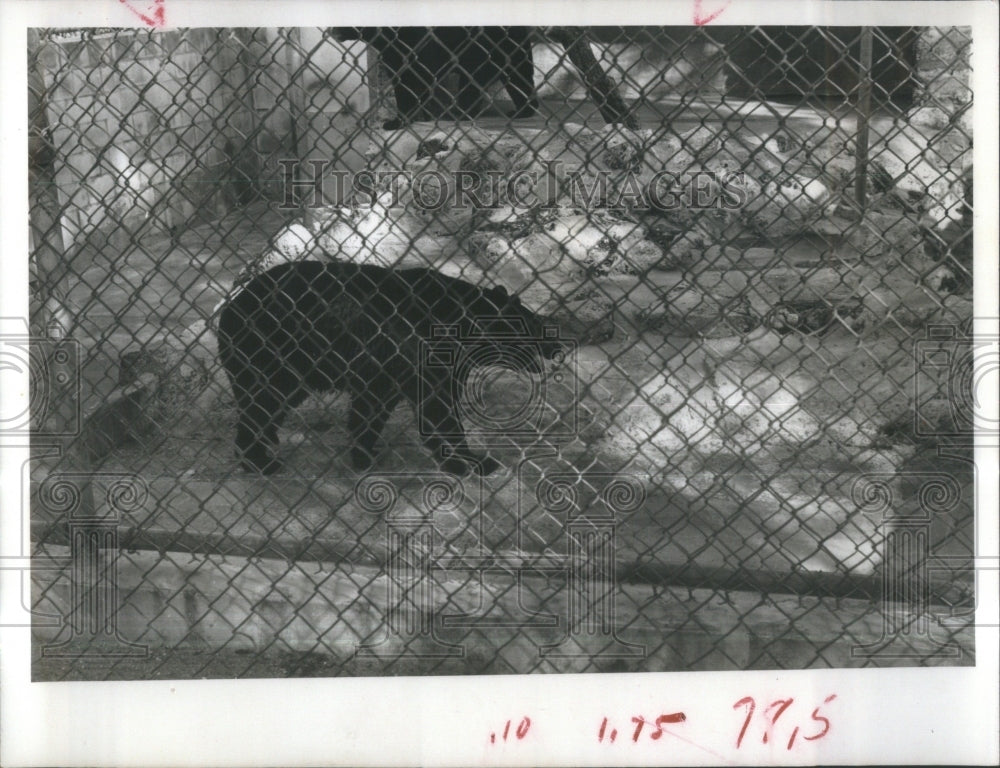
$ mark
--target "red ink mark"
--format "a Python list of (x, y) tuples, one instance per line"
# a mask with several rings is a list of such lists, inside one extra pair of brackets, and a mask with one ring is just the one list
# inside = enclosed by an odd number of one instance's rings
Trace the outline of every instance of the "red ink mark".
[(646, 721), (641, 717), (632, 717), (631, 721), (638, 724), (636, 728), (633, 735), (633, 742), (637, 742), (639, 738), (642, 729)]
[[(638, 743), (646, 724), (655, 727), (655, 731), (648, 732), (652, 740), (658, 740), (665, 734), (682, 738), (663, 727), (669, 724), (678, 724), (686, 722), (687, 718), (683, 711), (660, 715), (653, 721), (647, 720), (642, 716), (632, 716), (631, 720), (636, 726), (631, 737), (632, 743)], [(604, 716), (598, 730), (598, 741), (603, 742), (607, 734), (609, 743), (614, 743), (618, 734), (618, 730), (611, 727), (608, 735), (609, 725), (609, 718)]]
[(749, 705), (743, 725), (738, 735), (735, 748), (739, 749), (741, 745), (755, 710), (755, 702), (753, 698), (748, 696), (740, 700), (733, 705), (733, 710), (743, 706)]
[(770, 720), (765, 730), (763, 737), (763, 743), (768, 744), (769, 736), (773, 731), (778, 719), (787, 709), (793, 702), (792, 698), (784, 700), (778, 700), (773, 702), (766, 708), (765, 713), (769, 712), (775, 707), (779, 705), (778, 709), (774, 716)]
[(130, 0), (119, 0), (120, 3), (124, 5), (145, 24), (150, 27), (157, 28), (161, 28), (165, 26), (165, 0), (152, 0), (153, 9), (149, 13), (149, 2), (147, 4), (146, 12), (136, 9)]
[(799, 727), (797, 725), (793, 731), (788, 742), (787, 750), (791, 750), (795, 739), (799, 731)]
[[(762, 737), (762, 741), (765, 745), (774, 740), (778, 722), (781, 717), (794, 704), (794, 699), (790, 697), (786, 699), (778, 699), (769, 704), (764, 711), (764, 725)], [(736, 749), (740, 748), (747, 733), (755, 712), (755, 701), (752, 697), (747, 696), (735, 703), (733, 709), (746, 708), (745, 718), (736, 740)], [(837, 694), (831, 694), (818, 706), (812, 711), (811, 720), (822, 725), (822, 729), (813, 735), (802, 737), (806, 740), (815, 740), (821, 738), (827, 734), (831, 727), (830, 720), (820, 714), (820, 709), (824, 704), (828, 704), (837, 698)], [(786, 749), (790, 751), (796, 742), (804, 725), (800, 722), (793, 725), (789, 724), (791, 731), (787, 741)]]
[[(812, 736), (805, 736), (805, 740), (815, 740), (823, 737), (829, 732), (831, 725), (829, 720), (825, 717), (819, 715), (819, 707), (816, 707), (813, 711), (811, 717), (812, 720), (823, 723), (823, 730)], [(824, 704), (829, 703), (836, 698), (836, 694), (832, 694), (824, 700)]]
[[(599, 742), (603, 741), (608, 723), (608, 718), (604, 717), (601, 724), (598, 735)], [(612, 744), (615, 740), (618, 732), (617, 729), (612, 728), (609, 739)]]
[(664, 733), (662, 726), (665, 724), (674, 724), (681, 723), (686, 721), (686, 715), (682, 712), (667, 714), (661, 715), (656, 718), (655, 725), (657, 730), (650, 735), (653, 740), (658, 740)]
[(738, 765), (721, 754), (715, 751), (672, 731), (666, 731), (667, 734), (691, 746), (715, 757), (719, 764)]
[(666, 715), (662, 715), (657, 718), (657, 724), (668, 723), (674, 724), (679, 723), (686, 722), (686, 716), (684, 712), (679, 712)]
[(529, 717), (525, 716), (521, 722), (518, 726), (516, 730), (516, 735), (519, 740), (523, 739), (527, 734), (529, 727), (530, 729), (531, 722)]
[(703, 15), (702, 0), (694, 0), (694, 4), (693, 23), (697, 26), (703, 26), (712, 22), (726, 10), (730, 4), (732, 0), (726, 0), (723, 6), (714, 11)]
[[(514, 731), (518, 740), (522, 739), (526, 736), (531, 725), (530, 717), (524, 716)], [(512, 720), (507, 720), (501, 736), (503, 741), (507, 741), (509, 736)], [(491, 744), (496, 744), (496, 732), (491, 732), (490, 737)]]

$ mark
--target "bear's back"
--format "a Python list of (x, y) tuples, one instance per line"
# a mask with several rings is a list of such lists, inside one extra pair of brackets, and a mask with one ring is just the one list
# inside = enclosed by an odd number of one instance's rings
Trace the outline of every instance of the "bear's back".
[(444, 275), (431, 268), (420, 267), (395, 270), (375, 265), (340, 262), (301, 261), (278, 265), (255, 277), (225, 306), (220, 316), (219, 327), (223, 336), (239, 333), (249, 324), (260, 328), (311, 325), (320, 328), (331, 324), (352, 328), (364, 335), (401, 322), (423, 335), (429, 334), (431, 325), (457, 323), (475, 316), (482, 301), (483, 290), (465, 281)]

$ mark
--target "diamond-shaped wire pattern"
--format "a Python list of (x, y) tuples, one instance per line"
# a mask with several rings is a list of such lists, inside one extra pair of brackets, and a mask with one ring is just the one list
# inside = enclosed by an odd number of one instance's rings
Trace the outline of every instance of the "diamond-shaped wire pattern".
[(977, 369), (996, 360), (996, 339), (972, 335), (972, 151), (969, 28), (436, 27), (323, 29), (33, 30), (29, 36), (31, 297), (32, 415), (31, 518), (36, 679), (141, 679), (161, 677), (495, 673), (840, 667), (973, 663), (973, 430), (997, 430), (976, 398)]

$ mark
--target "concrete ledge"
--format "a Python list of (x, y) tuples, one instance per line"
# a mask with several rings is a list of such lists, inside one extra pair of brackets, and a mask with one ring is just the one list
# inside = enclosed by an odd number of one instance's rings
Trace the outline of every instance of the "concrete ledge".
[[(964, 651), (959, 659), (945, 658), (934, 638), (906, 637), (914, 658), (852, 656), (854, 646), (877, 644), (884, 637), (880, 608), (869, 601), (766, 596), (756, 593), (623, 585), (614, 591), (613, 635), (599, 631), (570, 635), (567, 631), (568, 595), (563, 579), (524, 578), (519, 589), (514, 578), (495, 573), (483, 581), (466, 572), (435, 572), (429, 582), (429, 612), (403, 605), (398, 625), (414, 628), (410, 635), (388, 633), (388, 576), (379, 568), (326, 563), (301, 564), (271, 559), (123, 551), (116, 562), (120, 607), (116, 622), (120, 638), (167, 654), (195, 650), (240, 654), (317, 653), (330, 657), (330, 674), (386, 674), (406, 656), (408, 673), (558, 672), (888, 666), (974, 663), (972, 625), (956, 630), (952, 638)], [(70, 588), (68, 568), (64, 572), (35, 570), (32, 575), (35, 611), (67, 617)], [(68, 630), (40, 626), (33, 630), (37, 644), (49, 644), (65, 638)], [(68, 560), (67, 547), (45, 546), (44, 556)], [(101, 668), (90, 665), (91, 674), (99, 676)], [(618, 654), (601, 655), (614, 647)]]

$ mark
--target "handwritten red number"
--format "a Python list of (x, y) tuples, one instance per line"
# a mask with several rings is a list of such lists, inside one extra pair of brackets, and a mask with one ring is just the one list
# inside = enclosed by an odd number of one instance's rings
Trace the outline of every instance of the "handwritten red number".
[[(812, 736), (805, 736), (805, 740), (815, 740), (821, 738), (827, 734), (831, 726), (830, 721), (825, 717), (819, 715), (819, 707), (816, 707), (813, 711), (811, 716), (812, 720), (823, 723), (823, 730)], [(824, 700), (824, 704), (832, 702), (836, 698), (836, 694), (832, 694)]]
[(796, 737), (799, 731), (799, 727), (797, 725), (793, 730), (788, 742), (786, 750), (791, 750), (794, 743)]
[(755, 711), (755, 702), (753, 698), (748, 696), (741, 699), (733, 705), (733, 709), (737, 709), (743, 706), (747, 706), (747, 713), (743, 724), (738, 736), (736, 743), (736, 748), (739, 749)]
[(663, 732), (662, 725), (667, 724), (680, 723), (686, 721), (686, 715), (682, 712), (677, 713), (667, 714), (658, 716), (655, 721), (656, 731), (650, 734), (652, 740), (657, 740), (662, 736)]
[[(515, 734), (518, 740), (522, 739), (526, 736), (531, 725), (530, 717), (524, 716), (516, 729)], [(511, 720), (507, 720), (502, 733), (502, 740), (507, 741), (509, 735), (511, 724)], [(496, 732), (490, 733), (490, 743), (496, 743)]]
[(776, 724), (778, 719), (788, 708), (793, 702), (792, 698), (784, 700), (778, 700), (770, 704), (765, 711), (765, 713), (770, 711), (777, 706), (780, 705), (772, 718), (771, 718), (763, 736), (763, 743), (767, 743), (769, 739), (769, 734), (773, 732), (773, 729)]
[[(767, 744), (772, 738), (778, 719), (793, 705), (793, 698), (775, 700), (765, 708), (766, 725), (762, 738), (762, 743)], [(752, 697), (748, 696), (741, 699), (734, 704), (733, 709), (746, 707), (746, 715), (736, 741), (736, 748), (740, 748), (753, 718), (755, 711), (755, 701)], [(829, 732), (831, 725), (829, 719), (819, 714), (821, 706), (828, 704), (837, 698), (836, 694), (830, 694), (822, 704), (813, 710), (811, 718), (814, 722), (822, 724), (822, 730), (810, 736), (803, 736), (807, 740), (815, 740), (823, 737)], [(800, 732), (800, 726), (796, 725), (792, 730), (788, 739), (786, 749), (791, 751)]]
[(641, 731), (646, 721), (641, 717), (632, 717), (631, 721), (637, 723), (637, 725), (633, 735), (633, 741), (636, 742), (638, 741)]
[(530, 727), (531, 722), (529, 717), (525, 716), (522, 720), (518, 726), (516, 730), (516, 735), (519, 740), (523, 739), (526, 735)]
[(607, 717), (604, 717), (601, 724), (599, 731), (598, 737), (599, 741), (603, 741), (608, 720), (607, 721)]

